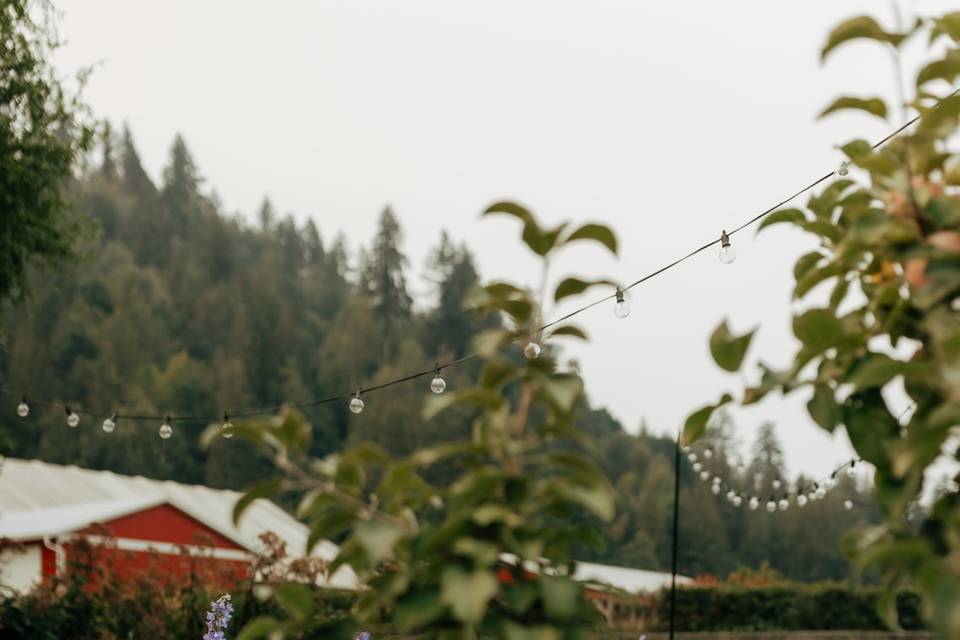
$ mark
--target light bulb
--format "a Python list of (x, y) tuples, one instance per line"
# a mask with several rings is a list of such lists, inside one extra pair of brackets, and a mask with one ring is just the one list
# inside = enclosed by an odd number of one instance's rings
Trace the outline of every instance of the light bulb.
[(722, 483), (722, 479), (718, 476), (714, 476), (712, 480), (712, 481), (714, 485), (718, 485)]
[(710, 476), (710, 472), (704, 469), (700, 472), (700, 476), (701, 480), (705, 481), (709, 480)]
[(721, 249), (719, 254), (719, 258), (722, 263), (727, 264), (733, 263), (736, 257), (736, 252), (730, 242), (729, 236), (724, 230), (721, 235)]
[(102, 430), (106, 433), (111, 433), (115, 430), (117, 417), (119, 416), (115, 412), (112, 416), (105, 419), (102, 424)]
[(540, 355), (541, 351), (540, 345), (535, 342), (530, 341), (524, 348), (524, 354), (526, 358), (531, 359), (536, 359)]
[(846, 473), (849, 478), (855, 478), (856, 476), (855, 462), (851, 462), (850, 466), (847, 468)]
[(736, 496), (736, 494), (733, 490), (729, 490), (726, 495), (727, 499), (732, 502)]
[(802, 494), (801, 494), (797, 496), (796, 501), (798, 506), (802, 507), (806, 505), (807, 503), (807, 499), (806, 495)]
[(702, 468), (702, 464), (698, 462), (693, 464), (693, 470), (698, 473), (700, 472)]
[(755, 496), (754, 496), (750, 498), (749, 502), (749, 506), (751, 510), (756, 510), (759, 506), (759, 499)]
[(712, 449), (708, 448), (704, 450), (703, 454), (705, 459), (711, 459), (713, 455)]
[(809, 502), (813, 502), (817, 500), (818, 496), (816, 491), (812, 491), (808, 494), (808, 498)]
[(717, 495), (720, 493), (721, 489), (720, 485), (716, 484), (712, 484), (711, 490), (712, 494)]
[(170, 438), (173, 434), (173, 430), (170, 424), (170, 418), (168, 414), (163, 423), (160, 427), (158, 432), (161, 439), (165, 440)]
[(629, 301), (625, 297), (624, 293), (619, 287), (616, 291), (616, 300), (614, 308), (614, 314), (618, 319), (623, 319), (629, 316), (631, 309)]
[(66, 423), (69, 427), (74, 428), (78, 426), (80, 419), (78, 415), (75, 412), (71, 411), (69, 407), (65, 407), (65, 412), (67, 416)]
[(235, 433), (234, 426), (230, 420), (229, 416), (225, 413), (223, 417), (223, 422), (221, 426), (221, 434), (223, 438), (228, 439), (232, 438)]
[(17, 415), (22, 418), (26, 418), (29, 414), (29, 406), (26, 401), (25, 395), (21, 400), (16, 409)]
[(733, 503), (734, 507), (740, 507), (742, 503), (742, 497), (738, 495), (735, 495), (733, 499)]
[(687, 455), (688, 459), (691, 463), (695, 463), (697, 461), (698, 457), (696, 453), (692, 452)]
[(784, 511), (788, 509), (789, 505), (789, 501), (785, 498), (783, 498), (778, 502), (778, 506), (780, 510), (780, 511)]
[(842, 161), (835, 173), (835, 175), (842, 177), (848, 176), (849, 170), (849, 161)]
[(446, 387), (446, 383), (438, 372), (431, 381), (430, 386), (430, 390), (435, 394), (441, 394), (445, 391)]
[(852, 510), (854, 505), (852, 501), (848, 499), (844, 502), (844, 506), (845, 510), (850, 511)]
[(364, 408), (364, 401), (360, 397), (359, 391), (355, 396), (351, 399), (349, 405), (349, 409), (352, 413), (357, 414), (361, 413)]
[(775, 478), (772, 482), (772, 487), (774, 490), (778, 490), (781, 488), (782, 484), (780, 480)]
[(766, 509), (768, 513), (772, 513), (776, 511), (777, 506), (775, 502), (771, 499), (766, 504)]
[(816, 491), (817, 499), (821, 499), (825, 497), (826, 493), (826, 491), (823, 487), (819, 487)]

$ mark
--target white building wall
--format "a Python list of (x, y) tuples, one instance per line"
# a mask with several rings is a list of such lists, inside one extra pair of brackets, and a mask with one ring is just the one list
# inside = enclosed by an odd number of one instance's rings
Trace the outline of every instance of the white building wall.
[(39, 544), (34, 543), (26, 545), (22, 552), (5, 551), (0, 556), (0, 585), (21, 592), (26, 592), (30, 590), (40, 582), (42, 577), (41, 548)]

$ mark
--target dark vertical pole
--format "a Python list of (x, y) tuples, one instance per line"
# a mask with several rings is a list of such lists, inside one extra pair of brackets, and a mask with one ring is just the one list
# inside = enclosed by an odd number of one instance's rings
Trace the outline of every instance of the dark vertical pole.
[(670, 606), (669, 639), (674, 640), (676, 609), (676, 589), (677, 567), (678, 543), (679, 499), (679, 495), (681, 464), (681, 453), (680, 438), (678, 434), (675, 449), (675, 476), (673, 510), (672, 560), (671, 583)]

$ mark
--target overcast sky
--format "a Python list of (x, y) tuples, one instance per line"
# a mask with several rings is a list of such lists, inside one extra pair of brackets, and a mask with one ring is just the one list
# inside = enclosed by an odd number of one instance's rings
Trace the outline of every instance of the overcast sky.
[[(281, 212), (315, 220), (326, 240), (342, 230), (352, 243), (369, 242), (380, 210), (390, 203), (404, 224), (413, 287), (422, 292), (421, 265), (443, 228), (470, 244), (484, 277), (536, 281), (535, 263), (525, 255), (514, 220), (479, 220), (478, 213), (495, 199), (518, 199), (546, 220), (606, 221), (617, 230), (623, 248), (617, 261), (585, 247), (567, 249), (554, 274), (609, 275), (629, 283), (757, 214), (836, 166), (841, 158), (836, 145), (856, 136), (876, 140), (900, 123), (899, 111), (888, 125), (854, 114), (816, 121), (815, 114), (839, 94), (894, 96), (892, 56), (873, 43), (849, 45), (822, 67), (818, 53), (830, 28), (842, 18), (872, 10), (892, 27), (892, 5), (874, 0), (820, 2), (562, 1), (244, 2), (177, 0), (149, 3), (114, 0), (61, 0), (63, 37), (69, 40), (58, 61), (64, 72), (97, 62), (85, 94), (97, 114), (130, 125), (148, 171), (158, 179), (174, 134), (183, 134), (207, 182), (228, 209), (251, 218), (266, 194)], [(737, 262), (723, 266), (712, 249), (632, 291), (632, 316), (618, 321), (606, 305), (580, 317), (593, 342), (566, 350), (580, 361), (591, 398), (635, 430), (644, 419), (655, 433), (674, 433), (690, 411), (745, 382), (714, 367), (707, 349), (707, 336), (724, 316), (738, 332), (759, 325), (751, 357), (782, 367), (795, 346), (789, 329), (793, 260), (814, 245), (809, 237), (776, 227), (755, 237), (752, 229), (735, 236)], [(736, 415), (740, 436), (749, 444), (762, 421), (775, 421), (792, 472), (822, 475), (852, 454), (844, 434), (827, 435), (808, 419), (801, 396), (773, 397)], [(954, 2), (901, 2), (905, 16), (951, 8)], [(908, 80), (922, 51), (919, 47), (907, 55)], [(892, 395), (892, 411), (907, 407), (904, 397)]]

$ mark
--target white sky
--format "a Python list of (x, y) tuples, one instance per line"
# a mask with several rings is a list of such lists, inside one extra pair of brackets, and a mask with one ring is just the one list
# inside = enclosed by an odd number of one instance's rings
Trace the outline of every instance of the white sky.
[[(587, 248), (570, 248), (555, 269), (555, 274), (609, 275), (630, 283), (781, 200), (840, 163), (836, 145), (854, 137), (879, 138), (895, 126), (848, 113), (817, 123), (814, 115), (839, 94), (893, 96), (894, 78), (890, 54), (873, 43), (849, 45), (821, 67), (818, 53), (830, 28), (842, 18), (873, 10), (890, 26), (892, 5), (874, 0), (820, 2), (718, 1), (528, 1), (282, 2), (59, 0), (67, 45), (58, 62), (65, 73), (98, 61), (85, 95), (97, 114), (129, 123), (148, 171), (158, 179), (174, 134), (182, 132), (204, 175), (228, 209), (251, 217), (266, 194), (280, 211), (314, 219), (326, 240), (343, 230), (353, 245), (370, 240), (381, 207), (391, 203), (406, 228), (405, 250), (418, 270), (443, 227), (470, 244), (484, 276), (536, 282), (535, 263), (524, 255), (514, 220), (478, 220), (479, 211), (496, 199), (518, 199), (547, 221), (594, 219), (614, 225), (623, 247), (618, 262)], [(714, 367), (706, 346), (711, 329), (726, 315), (736, 331), (760, 325), (751, 356), (782, 367), (794, 346), (789, 327), (793, 261), (813, 244), (800, 232), (775, 228), (756, 238), (751, 229), (735, 236), (737, 263), (722, 266), (713, 249), (633, 291), (633, 315), (621, 322), (604, 306), (580, 317), (594, 341), (567, 351), (579, 359), (593, 403), (606, 407), (633, 431), (645, 417), (654, 432), (673, 433), (689, 412), (743, 381)], [(852, 454), (844, 434), (829, 437), (806, 416), (803, 397), (773, 398), (735, 415), (745, 444), (764, 420), (776, 421), (792, 471), (823, 475)], [(955, 8), (953, 2), (902, 2), (906, 16)], [(426, 284), (414, 273), (409, 280), (422, 291)]]

